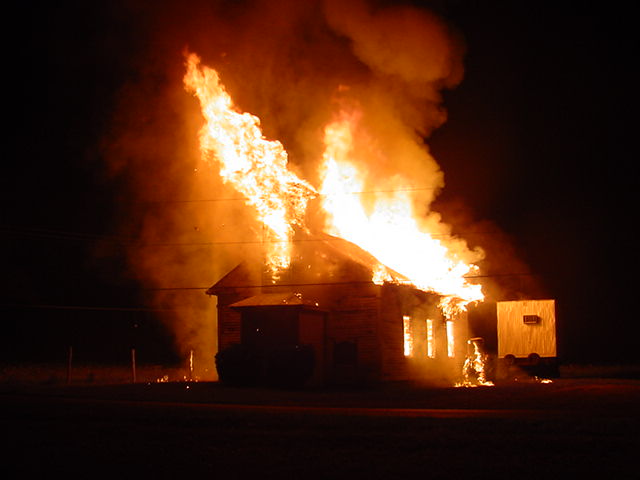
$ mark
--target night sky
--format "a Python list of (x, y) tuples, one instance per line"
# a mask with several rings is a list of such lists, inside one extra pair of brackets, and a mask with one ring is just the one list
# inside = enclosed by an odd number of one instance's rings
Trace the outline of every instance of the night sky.
[[(482, 244), (482, 235), (510, 238), (527, 271), (504, 268), (495, 275), (535, 277), (546, 297), (558, 300), (560, 354), (569, 362), (637, 362), (639, 323), (634, 314), (636, 258), (634, 233), (637, 162), (635, 147), (635, 61), (628, 10), (614, 3), (562, 9), (553, 3), (440, 1), (412, 3), (430, 5), (460, 31), (466, 41), (465, 76), (460, 86), (443, 94), (449, 120), (427, 140), (445, 175), (446, 186), (438, 201), (446, 218), (456, 219), (455, 204), (465, 204), (464, 216), (474, 218), (457, 227), (461, 235), (469, 225), (484, 225), (468, 240)], [(73, 341), (77, 325), (87, 323), (82, 310), (65, 307), (101, 307), (90, 318), (102, 338), (110, 335), (134, 343), (131, 324), (152, 324), (153, 312), (145, 312), (139, 285), (126, 273), (125, 254), (103, 244), (118, 233), (123, 178), (108, 177), (101, 151), (102, 134), (111, 122), (120, 89), (138, 75), (135, 60), (148, 38), (135, 32), (145, 23), (144, 8), (131, 10), (124, 2), (66, 2), (46, 7), (18, 7), (5, 13), (5, 24), (19, 25), (18, 34), (5, 33), (4, 118), (10, 123), (4, 160), (0, 230), (4, 274), (2, 292), (3, 323), (7, 326), (2, 359), (42, 360), (65, 355), (61, 346)], [(35, 340), (23, 341), (27, 334), (38, 330)]]

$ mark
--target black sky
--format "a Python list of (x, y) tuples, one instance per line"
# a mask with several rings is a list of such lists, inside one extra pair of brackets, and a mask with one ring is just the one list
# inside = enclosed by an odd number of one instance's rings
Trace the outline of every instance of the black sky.
[(633, 233), (636, 173), (631, 135), (635, 105), (634, 58), (628, 12), (611, 3), (570, 9), (536, 4), (514, 5), (478, 4), (470, 8), (466, 2), (456, 2), (451, 9), (454, 24), (463, 32), (468, 46), (465, 81), (446, 97), (450, 120), (435, 134), (431, 143), (448, 179), (443, 197), (461, 195), (476, 209), (476, 217), (491, 219), (513, 238), (521, 256), (539, 277), (550, 297), (558, 299), (560, 346), (568, 357), (610, 359), (617, 356), (634, 359), (635, 336), (640, 332), (633, 318), (633, 282), (630, 274), (635, 268)]
[[(615, 3), (561, 9), (556, 3), (442, 1), (429, 3), (461, 32), (467, 45), (464, 81), (455, 89), (444, 94), (449, 120), (427, 141), (445, 173), (446, 186), (439, 200), (445, 209), (460, 200), (476, 220), (486, 220), (512, 239), (524, 262), (539, 279), (551, 298), (557, 298), (560, 344), (566, 358), (584, 361), (636, 361), (638, 322), (635, 317), (635, 198), (637, 176), (635, 141), (635, 54), (629, 11)], [(7, 12), (5, 23), (21, 26), (5, 37), (5, 117), (11, 125), (4, 162), (1, 231), (4, 272), (3, 291), (5, 315), (29, 321), (51, 314), (44, 309), (17, 309), (15, 305), (139, 305), (137, 285), (124, 275), (124, 256), (112, 250), (107, 258), (95, 256), (97, 236), (117, 235), (114, 205), (121, 193), (116, 179), (107, 180), (100, 145), (102, 134), (112, 118), (119, 89), (137, 75), (134, 60), (148, 38), (136, 34), (145, 17), (126, 14), (130, 10), (116, 2), (68, 2), (44, 7), (18, 7)]]

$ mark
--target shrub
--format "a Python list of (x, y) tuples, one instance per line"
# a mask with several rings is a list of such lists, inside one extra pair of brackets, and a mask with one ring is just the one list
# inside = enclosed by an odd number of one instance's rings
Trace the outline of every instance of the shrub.
[(216, 368), (221, 382), (231, 386), (249, 386), (256, 385), (260, 377), (260, 359), (258, 355), (247, 347), (240, 344), (234, 344), (218, 352), (215, 357)]
[(283, 347), (272, 351), (268, 357), (267, 362), (266, 376), (265, 380), (268, 385), (287, 388), (298, 388), (304, 385), (310, 378), (313, 373), (315, 364), (315, 357), (313, 349), (310, 345), (297, 345), (292, 347)]

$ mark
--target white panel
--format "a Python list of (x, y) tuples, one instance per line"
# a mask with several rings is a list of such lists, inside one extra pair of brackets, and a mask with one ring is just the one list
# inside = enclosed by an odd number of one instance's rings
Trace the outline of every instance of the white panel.
[[(516, 357), (525, 357), (534, 352), (541, 357), (553, 357), (557, 356), (556, 347), (556, 333), (555, 300), (524, 300), (520, 301), (497, 302), (498, 355), (500, 358), (510, 354)], [(524, 315), (537, 315), (540, 319), (539, 323), (529, 324), (525, 323), (523, 319)]]

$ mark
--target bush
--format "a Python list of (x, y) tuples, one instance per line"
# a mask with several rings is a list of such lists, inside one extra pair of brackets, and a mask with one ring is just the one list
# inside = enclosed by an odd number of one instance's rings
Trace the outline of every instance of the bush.
[(260, 377), (260, 359), (258, 355), (247, 347), (240, 344), (234, 344), (218, 352), (215, 357), (216, 368), (221, 382), (231, 386), (252, 386), (257, 384)]
[(315, 357), (313, 349), (310, 345), (300, 345), (279, 348), (272, 351), (265, 358), (246, 346), (239, 344), (235, 344), (222, 350), (216, 354), (215, 359), (219, 378), (222, 383), (232, 386), (255, 386), (259, 384), (265, 384), (269, 386), (284, 388), (298, 388), (302, 386), (310, 379), (315, 367)]
[(268, 358), (265, 381), (268, 385), (287, 388), (298, 388), (304, 385), (311, 377), (313, 373), (315, 364), (315, 357), (313, 349), (310, 345), (297, 345), (293, 347), (285, 347), (277, 349), (271, 352)]

